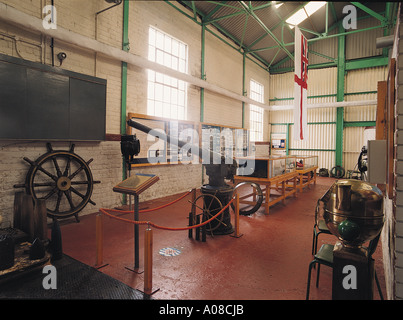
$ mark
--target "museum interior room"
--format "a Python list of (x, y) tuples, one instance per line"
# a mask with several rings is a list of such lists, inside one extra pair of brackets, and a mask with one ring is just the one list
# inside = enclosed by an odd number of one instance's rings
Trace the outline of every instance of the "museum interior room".
[[(400, 34), (401, 2), (246, 1), (22, 0), (0, 0), (0, 300), (146, 300), (150, 302), (211, 301), (207, 309), (192, 310), (217, 315), (245, 315), (247, 301), (290, 300), (403, 300), (403, 85)], [(158, 314), (190, 316), (191, 311), (166, 305)]]

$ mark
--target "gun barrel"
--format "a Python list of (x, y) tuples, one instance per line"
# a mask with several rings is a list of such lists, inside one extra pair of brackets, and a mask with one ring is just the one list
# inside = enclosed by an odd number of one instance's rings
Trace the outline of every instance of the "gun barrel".
[[(218, 159), (222, 159), (220, 154), (204, 148), (200, 148), (199, 146), (182, 141), (170, 136), (166, 134), (162, 134), (156, 130), (153, 129), (145, 125), (135, 121), (130, 118), (127, 122), (128, 125), (145, 133), (150, 134), (163, 140), (171, 144), (176, 145), (181, 148), (186, 145), (189, 147), (189, 151), (192, 153), (196, 150), (199, 158), (203, 159), (203, 157), (210, 157), (206, 160)], [(207, 162), (210, 163), (212, 162)]]

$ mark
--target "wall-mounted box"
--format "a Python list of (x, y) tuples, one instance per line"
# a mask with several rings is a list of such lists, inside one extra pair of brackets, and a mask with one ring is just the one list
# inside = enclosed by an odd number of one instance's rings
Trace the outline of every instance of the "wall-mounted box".
[(368, 161), (367, 165), (368, 171), (368, 182), (375, 184), (386, 184), (387, 162), (387, 147), (386, 140), (368, 140)]

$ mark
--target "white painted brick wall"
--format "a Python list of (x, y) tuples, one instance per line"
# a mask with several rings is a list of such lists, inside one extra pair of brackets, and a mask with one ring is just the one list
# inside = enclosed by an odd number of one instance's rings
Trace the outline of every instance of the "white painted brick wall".
[(396, 93), (396, 112), (397, 116), (395, 140), (397, 145), (396, 148), (396, 157), (397, 159), (395, 164), (396, 184), (396, 194), (395, 203), (396, 207), (395, 226), (395, 263), (394, 267), (395, 277), (395, 299), (403, 299), (403, 107), (403, 76), (402, 78), (403, 70), (403, 39), (402, 41), (403, 34), (402, 30), (403, 26), (401, 23), (398, 29), (397, 40), (394, 47), (397, 48), (397, 70)]

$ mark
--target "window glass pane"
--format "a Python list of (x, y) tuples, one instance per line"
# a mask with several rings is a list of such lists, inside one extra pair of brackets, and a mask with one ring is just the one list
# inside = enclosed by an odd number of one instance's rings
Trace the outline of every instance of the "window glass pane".
[(156, 83), (155, 86), (155, 100), (162, 101), (163, 99), (163, 85)]
[(148, 84), (148, 99), (154, 100), (155, 98), (154, 89), (155, 91), (154, 87), (154, 85), (155, 87), (154, 82), (149, 81)]
[[(263, 116), (264, 112), (263, 108), (254, 105), (250, 105), (250, 125), (251, 141), (263, 141)], [(264, 99), (264, 86), (259, 83), (251, 79), (250, 84), (250, 98), (256, 101), (263, 103)]]
[(169, 52), (171, 52), (172, 48), (171, 50), (171, 38), (169, 36), (165, 36), (164, 51)]
[(155, 110), (153, 115), (157, 116), (161, 116), (162, 114), (162, 102), (160, 101), (155, 101)]
[(172, 55), (178, 57), (179, 55), (179, 44), (177, 40), (173, 39), (172, 40)]
[(149, 44), (151, 45), (155, 45), (156, 37), (156, 33), (155, 29), (151, 28), (149, 30)]
[(159, 83), (163, 83), (164, 75), (160, 73), (157, 72), (156, 75), (155, 81)]
[(154, 115), (154, 100), (148, 100), (147, 111), (149, 115)]
[(149, 46), (148, 57), (149, 60), (155, 62), (155, 47), (153, 46)]
[(163, 107), (162, 114), (163, 117), (170, 118), (170, 110), (171, 108), (170, 104), (167, 103), (163, 103)]
[(179, 46), (179, 58), (184, 59), (186, 59), (186, 46), (184, 44), (180, 43)]
[(171, 88), (167, 86), (164, 86), (163, 99), (164, 102), (166, 103), (170, 103), (171, 97)]
[(162, 51), (157, 49), (156, 52), (156, 61), (154, 61), (160, 64), (163, 64), (164, 60), (163, 59), (163, 53)]
[(171, 92), (171, 103), (177, 105), (178, 103), (178, 91), (177, 89), (173, 89)]
[(172, 63), (171, 62), (171, 55), (167, 53), (164, 53), (164, 66), (171, 68)]
[[(151, 115), (180, 119), (186, 119), (187, 87), (186, 83), (175, 78), (153, 71), (148, 71), (148, 88), (147, 99), (148, 103), (147, 112)], [(181, 72), (187, 72), (187, 46), (186, 44), (159, 30), (150, 26), (149, 31), (149, 41), (148, 45), (149, 51), (148, 58), (152, 61)]]
[(157, 31), (156, 32), (156, 47), (160, 49), (163, 49), (164, 43), (164, 36), (161, 32)]
[(172, 59), (172, 69), (177, 70), (178, 70), (178, 58), (173, 56)]

